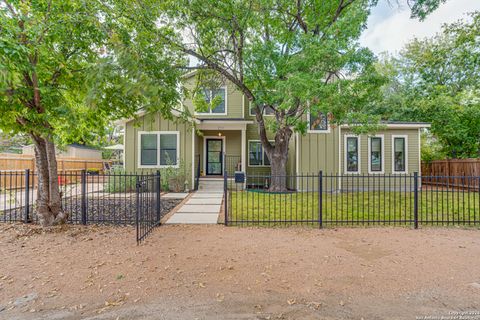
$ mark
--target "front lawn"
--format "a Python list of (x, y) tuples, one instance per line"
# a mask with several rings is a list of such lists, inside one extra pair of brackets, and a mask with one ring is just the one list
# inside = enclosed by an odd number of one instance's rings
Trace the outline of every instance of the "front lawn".
[[(414, 217), (414, 193), (394, 191), (389, 192), (379, 191), (361, 192), (323, 193), (322, 218), (325, 225), (342, 225), (395, 224), (412, 225)], [(312, 225), (318, 225), (319, 215), (319, 192), (297, 192), (285, 194), (275, 194), (247, 191), (234, 191), (230, 193), (229, 206), (229, 221), (233, 224), (242, 224), (277, 225), (286, 223)], [(439, 224), (480, 224), (480, 197), (479, 192), (467, 192), (457, 191), (451, 192), (430, 190), (418, 193), (418, 218), (420, 223)]]

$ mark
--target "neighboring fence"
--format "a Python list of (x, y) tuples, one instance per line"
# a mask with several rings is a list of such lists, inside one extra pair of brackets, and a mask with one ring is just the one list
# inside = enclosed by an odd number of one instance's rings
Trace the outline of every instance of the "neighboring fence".
[[(112, 161), (92, 159), (57, 157), (57, 168), (59, 172), (68, 172), (77, 171), (79, 175), (82, 170), (90, 170), (101, 171), (110, 166)], [(33, 173), (36, 169), (34, 155), (10, 154), (2, 153), (4, 154), (0, 154), (0, 172), (16, 172), (28, 169)], [(13, 179), (8, 187), (17, 187), (17, 181)], [(22, 185), (19, 181), (18, 185)]]
[[(416, 173), (405, 175), (355, 175), (325, 174), (321, 173), (315, 174), (288, 176), (281, 177), (287, 185), (288, 192), (275, 193), (262, 188), (244, 188), (245, 184), (231, 177), (225, 177), (224, 185), (226, 201), (225, 208), (225, 225), (258, 225), (262, 226), (285, 225), (338, 226), (348, 225), (352, 226), (363, 225), (410, 225), (416, 228), (420, 225), (480, 225), (480, 192), (477, 187), (480, 181), (480, 176), (464, 178), (461, 188), (434, 182), (447, 178), (440, 176), (420, 176)], [(260, 186), (265, 180), (269, 186), (273, 176), (265, 175), (246, 176), (246, 181), (253, 181), (252, 186)], [(426, 179), (432, 183), (428, 185), (421, 184)], [(448, 179), (456, 179), (459, 177), (448, 177)]]
[[(144, 239), (154, 226), (158, 225), (161, 218), (167, 212), (163, 212), (160, 200), (160, 173), (154, 174), (142, 174), (110, 173), (88, 174), (86, 170), (59, 173), (59, 182), (62, 195), (62, 207), (69, 215), (68, 222), (78, 224), (96, 224), (137, 225), (137, 241)], [(37, 197), (37, 186), (38, 180), (36, 174), (27, 169), (22, 172), (0, 172), (0, 222), (39, 222), (35, 210), (35, 204)], [(16, 181), (15, 188), (11, 181)]]
[[(448, 159), (444, 160), (437, 160), (429, 162), (422, 162), (422, 174), (427, 177), (439, 177), (438, 181), (427, 178), (425, 178), (421, 181), (425, 184), (431, 184), (436, 185), (441, 184), (445, 186), (451, 186), (460, 187), (467, 186), (467, 181), (468, 177), (476, 177), (480, 176), (480, 159)], [(469, 187), (480, 188), (478, 181), (473, 181), (474, 185), (469, 185)]]

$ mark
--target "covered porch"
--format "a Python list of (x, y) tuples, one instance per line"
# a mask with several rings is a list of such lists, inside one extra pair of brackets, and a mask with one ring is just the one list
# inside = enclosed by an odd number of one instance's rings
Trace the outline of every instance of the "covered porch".
[(197, 131), (192, 134), (193, 144), (193, 149), (194, 158), (192, 171), (194, 180), (198, 182), (198, 178), (207, 179), (221, 178), (226, 173), (230, 176), (234, 175), (235, 171), (246, 171), (247, 157), (247, 125), (253, 122), (246, 120), (224, 119), (207, 119), (201, 120), (197, 127)]

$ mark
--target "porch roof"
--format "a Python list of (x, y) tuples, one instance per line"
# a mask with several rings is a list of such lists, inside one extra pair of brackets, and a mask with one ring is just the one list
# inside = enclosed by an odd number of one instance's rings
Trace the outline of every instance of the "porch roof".
[(240, 118), (216, 118), (200, 119), (196, 118), (201, 122), (198, 124), (198, 128), (202, 130), (245, 130), (247, 124), (252, 124), (255, 123), (251, 120), (247, 120)]

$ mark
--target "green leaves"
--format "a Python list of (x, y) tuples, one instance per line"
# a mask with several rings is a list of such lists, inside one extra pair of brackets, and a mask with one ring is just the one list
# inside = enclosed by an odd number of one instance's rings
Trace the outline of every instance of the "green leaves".
[(169, 115), (171, 109), (179, 103), (178, 85), (180, 72), (172, 66), (184, 63), (182, 56), (167, 50), (158, 38), (155, 22), (150, 14), (138, 2), (124, 1), (69, 0), (61, 1), (34, 0), (30, 2), (10, 1), (12, 10), (6, 6), (0, 6), (0, 102), (0, 128), (8, 133), (24, 132), (54, 136), (57, 142), (89, 141), (102, 134), (104, 128), (109, 121), (123, 117), (132, 116), (141, 108)]
[[(411, 16), (413, 17), (411, 18), (419, 18), (422, 22), (426, 17), (426, 16), (438, 8), (442, 3), (446, 2), (446, 0), (416, 0), (412, 1), (413, 5), (411, 5), (412, 12)], [(410, 6), (410, 1), (409, 4)]]
[(441, 146), (439, 154), (446, 155), (450, 157), (477, 157), (480, 149), (480, 62), (480, 37), (480, 12), (472, 13), (470, 22), (461, 21), (444, 26), (441, 33), (430, 39), (413, 41), (407, 45), (398, 58), (387, 57), (378, 66), (379, 72), (388, 77), (389, 81), (387, 85), (383, 87), (384, 100), (375, 107), (372, 112), (383, 114), (385, 118), (396, 120), (425, 121), (432, 122), (431, 132), (437, 137), (434, 141)]

